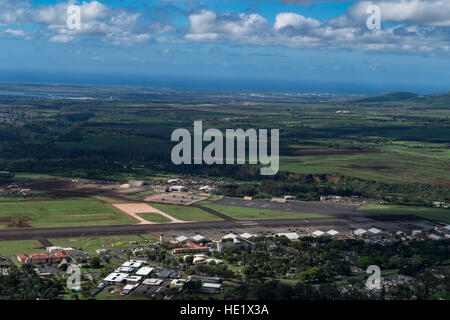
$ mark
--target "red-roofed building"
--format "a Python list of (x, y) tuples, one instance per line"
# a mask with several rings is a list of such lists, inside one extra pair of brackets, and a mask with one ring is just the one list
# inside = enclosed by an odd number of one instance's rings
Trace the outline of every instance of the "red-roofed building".
[(172, 253), (193, 253), (204, 252), (208, 251), (208, 247), (203, 247), (198, 245), (190, 240), (189, 240), (185, 243), (190, 247), (186, 248), (176, 248), (172, 250)]
[(52, 263), (61, 261), (61, 260), (66, 258), (69, 256), (64, 252), (57, 252), (53, 254), (41, 253), (21, 254), (17, 255), (19, 262), (24, 263)]

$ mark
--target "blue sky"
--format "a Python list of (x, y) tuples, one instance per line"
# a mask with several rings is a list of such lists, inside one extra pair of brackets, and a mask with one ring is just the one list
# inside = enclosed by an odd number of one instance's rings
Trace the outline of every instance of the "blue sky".
[[(404, 0), (344, 1), (299, 0), (267, 1), (263, 0), (241, 1), (154, 0), (66, 1), (34, 0), (0, 0), (0, 82), (33, 82), (159, 86), (186, 88), (228, 89), (312, 92), (373, 93), (402, 90), (429, 93), (448, 91), (450, 79), (450, 0)], [(370, 15), (365, 11), (370, 4), (379, 7), (381, 15), (381, 30), (370, 30), (365, 23)], [(67, 7), (71, 4), (79, 5), (81, 13), (79, 31), (67, 28)]]

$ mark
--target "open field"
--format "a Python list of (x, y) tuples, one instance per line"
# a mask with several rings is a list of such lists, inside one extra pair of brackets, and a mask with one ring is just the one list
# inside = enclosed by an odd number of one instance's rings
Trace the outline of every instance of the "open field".
[(21, 253), (29, 254), (30, 253), (40, 253), (45, 252), (45, 249), (39, 241), (35, 240), (22, 240), (20, 241), (0, 241), (0, 255), (5, 256), (14, 256)]
[(221, 219), (217, 217), (198, 208), (186, 206), (169, 205), (163, 204), (155, 203), (151, 205), (160, 210), (165, 212), (178, 219), (185, 221), (220, 221)]
[(365, 212), (377, 213), (384, 214), (396, 214), (400, 215), (405, 214), (411, 214), (422, 217), (428, 219), (432, 219), (446, 222), (450, 223), (450, 209), (437, 208), (417, 207), (408, 206), (392, 205), (368, 205), (359, 208), (358, 210)]
[[(94, 253), (96, 249), (103, 249), (118, 248), (129, 247), (134, 246), (129, 242), (136, 242), (141, 245), (146, 246), (149, 242), (145, 242), (143, 238), (139, 235), (117, 235), (119, 236), (83, 237), (78, 238), (56, 239), (50, 239), (50, 242), (57, 246), (66, 247), (73, 247), (81, 249), (86, 251), (90, 253)], [(154, 240), (157, 238), (147, 234), (144, 236), (150, 240)]]
[(168, 218), (157, 213), (151, 212), (145, 212), (143, 213), (138, 213), (139, 216), (148, 221), (158, 223), (167, 223), (172, 221)]
[(329, 216), (307, 213), (291, 212), (279, 211), (267, 209), (257, 208), (248, 208), (240, 206), (228, 206), (208, 203), (206, 204), (202, 204), (206, 207), (210, 208), (233, 218), (239, 220), (254, 220), (277, 219), (289, 219), (312, 218), (325, 218)]
[(33, 201), (11, 202), (0, 202), (0, 228), (17, 227), (52, 227), (75, 226), (100, 225), (127, 224), (132, 224), (138, 222), (110, 205), (96, 200), (58, 200), (54, 201)]

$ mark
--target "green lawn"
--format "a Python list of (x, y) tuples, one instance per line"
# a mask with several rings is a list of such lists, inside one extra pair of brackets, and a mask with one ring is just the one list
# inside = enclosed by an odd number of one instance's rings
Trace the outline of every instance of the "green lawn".
[[(96, 249), (103, 249), (114, 248), (127, 247), (131, 246), (130, 241), (135, 241), (139, 244), (143, 246), (149, 244), (146, 242), (140, 236), (136, 235), (118, 235), (116, 236), (90, 237), (81, 238), (53, 239), (48, 239), (51, 243), (57, 246), (66, 247), (76, 247), (91, 253), (94, 253)], [(144, 235), (144, 238), (153, 240), (156, 238), (154, 236), (148, 237), (151, 235)]]
[(157, 213), (139, 213), (138, 215), (148, 221), (153, 222), (161, 223), (170, 222), (170, 219), (167, 218)]
[[(10, 219), (17, 221), (24, 218), (28, 224), (33, 227), (51, 227), (97, 225), (131, 224), (137, 221), (110, 205), (96, 200), (64, 200), (60, 201), (34, 201), (12, 202), (0, 202), (0, 219)], [(0, 228), (7, 228), (10, 223), (9, 221), (0, 222)]]
[(323, 215), (303, 213), (292, 212), (288, 212), (265, 209), (250, 208), (235, 206), (228, 206), (212, 204), (201, 204), (205, 206), (238, 220), (258, 220), (281, 219), (286, 219), (309, 218), (322, 218), (329, 217)]
[(359, 208), (358, 210), (362, 211), (378, 213), (385, 214), (411, 214), (426, 218), (438, 220), (450, 223), (450, 210), (448, 209), (437, 208), (421, 207), (406, 206), (396, 205), (368, 205)]
[(222, 220), (222, 219), (209, 213), (202, 210), (194, 207), (173, 205), (160, 204), (152, 203), (151, 205), (156, 208), (178, 219), (186, 221), (218, 221)]
[(27, 254), (32, 253), (40, 253), (45, 252), (45, 248), (37, 249), (43, 246), (39, 241), (35, 240), (18, 240), (16, 241), (0, 241), (0, 255), (7, 256), (15, 256), (18, 254), (23, 253)]

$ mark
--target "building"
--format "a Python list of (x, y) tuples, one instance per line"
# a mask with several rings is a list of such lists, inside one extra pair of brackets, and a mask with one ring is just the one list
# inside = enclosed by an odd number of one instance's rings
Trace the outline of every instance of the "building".
[(256, 235), (245, 232), (245, 233), (240, 234), (239, 237), (246, 239), (253, 238), (251, 237), (256, 237)]
[(333, 229), (330, 230), (326, 232), (326, 233), (331, 236), (336, 236), (340, 233), (339, 232)]
[(203, 293), (219, 293), (222, 287), (222, 285), (221, 284), (211, 283), (205, 283), (207, 282), (203, 283), (199, 291)]
[(191, 238), (191, 239), (197, 242), (200, 242), (205, 240), (206, 238), (204, 236), (200, 235), (196, 235)]
[(69, 257), (65, 252), (58, 251), (53, 254), (41, 253), (21, 254), (17, 255), (19, 262), (24, 263), (51, 263), (60, 262), (60, 261)]
[(130, 275), (126, 273), (115, 273), (115, 272), (110, 274), (105, 278), (103, 280), (104, 283), (110, 285), (120, 284), (124, 282), (124, 280)]
[(363, 236), (367, 231), (367, 230), (360, 228), (359, 228), (355, 230), (354, 229), (353, 234), (359, 236)]
[(431, 234), (427, 237), (429, 237), (429, 239), (434, 240), (440, 240), (444, 239), (440, 236), (435, 234)]
[(149, 275), (154, 269), (155, 268), (144, 266), (146, 267), (141, 267), (136, 273), (136, 275), (145, 276)]
[(52, 247), (47, 247), (46, 249), (49, 253), (53, 253), (59, 251), (71, 251), (76, 249), (69, 247), (65, 248), (58, 246), (50, 246)]
[(178, 185), (176, 186), (170, 186), (169, 188), (169, 192), (187, 192), (188, 190), (187, 188), (183, 186)]
[(143, 285), (154, 286), (160, 286), (163, 282), (163, 280), (155, 278), (151, 278), (149, 279), (145, 279), (142, 283)]
[(174, 239), (179, 243), (180, 243), (184, 242), (188, 240), (188, 238), (184, 236), (179, 236)]
[(217, 251), (221, 252), (222, 251), (229, 248), (248, 247), (255, 247), (255, 244), (252, 242), (246, 239), (235, 236), (237, 237), (232, 240), (234, 241), (228, 241), (224, 242), (222, 241), (217, 243)]
[(290, 233), (279, 233), (275, 235), (280, 237), (283, 236), (284, 236), (288, 238), (288, 239), (292, 241), (292, 240), (296, 240), (299, 239), (299, 235), (297, 233), (293, 232), (288, 232)]
[(254, 198), (250, 196), (244, 196), (243, 199), (246, 200), (251, 200)]
[(276, 198), (272, 198), (271, 201), (272, 202), (285, 203), (286, 201), (286, 199), (284, 198), (274, 197)]
[(131, 275), (130, 277), (130, 275), (128, 276), (124, 279), (127, 284), (131, 284), (135, 285), (140, 283), (142, 279), (142, 277), (141, 276)]
[(222, 237), (222, 240), (227, 239), (234, 239), (238, 236), (232, 233), (229, 233)]
[(187, 240), (186, 243), (188, 247), (184, 248), (176, 248), (172, 250), (172, 253), (176, 254), (183, 253), (191, 253), (204, 252), (208, 251), (208, 247), (206, 247), (200, 246), (190, 240)]
[(373, 227), (369, 229), (368, 232), (374, 235), (377, 235), (381, 233), (382, 231), (379, 229)]
[(314, 237), (319, 237), (325, 235), (325, 232), (324, 232), (320, 230), (317, 230), (313, 232), (310, 234)]
[(124, 286), (120, 294), (122, 295), (126, 295), (136, 288), (137, 286), (138, 285), (128, 284)]
[(126, 267), (134, 269), (137, 269), (141, 267), (143, 263), (142, 261), (130, 260), (131, 261), (124, 262), (121, 267)]
[(187, 279), (174, 279), (170, 282), (170, 286), (173, 287), (178, 288), (182, 288), (187, 281)]
[(129, 273), (133, 272), (134, 269), (130, 267), (120, 267), (116, 269), (115, 272), (118, 273)]

